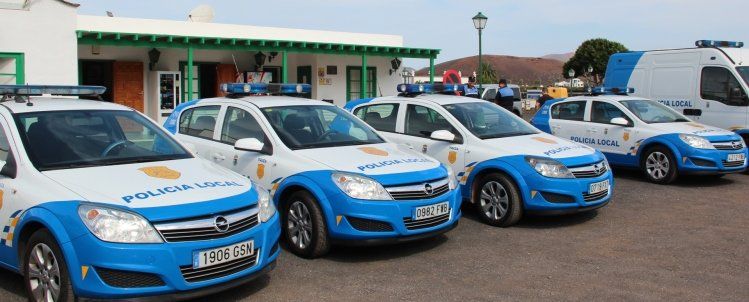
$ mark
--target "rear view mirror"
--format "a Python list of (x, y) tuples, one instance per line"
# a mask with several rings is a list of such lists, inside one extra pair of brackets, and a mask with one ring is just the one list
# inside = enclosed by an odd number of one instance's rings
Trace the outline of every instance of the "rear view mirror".
[(264, 144), (257, 139), (255, 138), (244, 138), (236, 141), (234, 145), (234, 148), (241, 151), (260, 152), (263, 150)]
[(456, 137), (454, 134), (447, 130), (438, 130), (431, 133), (430, 138), (434, 140), (450, 142), (454, 142)]
[(617, 118), (612, 118), (610, 122), (612, 124), (622, 126), (629, 126), (629, 122), (625, 119), (621, 117), (615, 117)]

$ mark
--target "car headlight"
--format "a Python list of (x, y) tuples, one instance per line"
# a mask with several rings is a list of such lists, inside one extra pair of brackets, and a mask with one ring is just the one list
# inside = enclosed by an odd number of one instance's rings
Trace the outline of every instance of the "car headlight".
[(451, 190), (453, 190), (457, 188), (457, 180), (453, 170), (450, 166), (446, 166), (448, 174), (448, 178), (449, 182), (448, 182), (450, 191)]
[(702, 149), (714, 149), (714, 146), (706, 139), (700, 136), (689, 134), (679, 134), (679, 137), (683, 142), (692, 147)]
[(163, 243), (162, 238), (149, 222), (138, 214), (122, 210), (94, 205), (85, 204), (78, 207), (78, 213), (81, 219), (88, 229), (98, 238), (103, 241), (119, 243)]
[(332, 181), (346, 194), (350, 197), (358, 199), (375, 200), (392, 200), (392, 198), (382, 185), (376, 181), (369, 178), (353, 174), (345, 173), (332, 173)]
[(259, 185), (255, 184), (255, 189), (258, 195), (259, 217), (260, 222), (266, 222), (271, 219), (276, 212), (276, 208), (271, 199), (269, 191)]
[(540, 174), (547, 177), (558, 178), (575, 178), (565, 165), (555, 160), (549, 158), (533, 157), (527, 156), (525, 159), (528, 164), (532, 167)]

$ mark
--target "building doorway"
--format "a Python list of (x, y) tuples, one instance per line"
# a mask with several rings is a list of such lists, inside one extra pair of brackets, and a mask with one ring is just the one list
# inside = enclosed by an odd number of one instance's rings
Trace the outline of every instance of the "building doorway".
[[(109, 60), (79, 60), (79, 85), (93, 85), (106, 87), (106, 91), (101, 97), (104, 101), (113, 102), (113, 61)], [(80, 98), (87, 98), (91, 99), (92, 98), (83, 96)]]
[(183, 96), (182, 100), (187, 101), (206, 98), (216, 97), (218, 94), (218, 75), (217, 75), (219, 63), (215, 62), (193, 62), (193, 92), (192, 96), (188, 95), (187, 61), (180, 61), (180, 71), (182, 75), (182, 82)]
[[(346, 102), (359, 99), (361, 98), (361, 73), (362, 69), (361, 66), (347, 66), (346, 73)], [(368, 82), (366, 86), (367, 94), (368, 97), (375, 97), (377, 94), (377, 88), (376, 67), (367, 67), (367, 76)]]
[[(312, 73), (312, 69), (311, 66), (298, 66), (297, 69), (297, 78), (296, 82), (298, 83), (311, 84)], [(312, 97), (311, 96), (311, 93), (306, 93), (301, 96), (308, 98)]]

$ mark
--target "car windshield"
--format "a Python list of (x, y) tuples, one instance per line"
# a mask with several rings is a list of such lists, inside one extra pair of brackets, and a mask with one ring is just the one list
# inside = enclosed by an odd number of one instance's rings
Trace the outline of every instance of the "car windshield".
[(114, 110), (78, 110), (76, 111), (56, 111), (23, 113), (14, 115), (24, 145), (33, 164), (40, 171), (49, 170), (112, 165), (191, 158), (190, 154), (163, 131), (146, 118), (132, 111)]
[(461, 123), (465, 127), (472, 133), (481, 139), (488, 139), (535, 134), (539, 131), (513, 113), (506, 110), (490, 102), (472, 102), (468, 103), (460, 103), (444, 105), (443, 107)]
[(646, 123), (661, 123), (684, 122), (690, 122), (690, 120), (684, 116), (669, 107), (655, 101), (649, 100), (624, 100), (619, 102), (622, 104), (639, 119)]
[(303, 149), (383, 143), (383, 139), (362, 122), (349, 113), (335, 106), (319, 105), (305, 105), (303, 106), (287, 106), (263, 108), (263, 113), (285, 145), (292, 149)]
[(747, 86), (749, 86), (749, 66), (745, 66), (741, 67), (737, 67), (737, 70), (741, 77), (744, 81)]

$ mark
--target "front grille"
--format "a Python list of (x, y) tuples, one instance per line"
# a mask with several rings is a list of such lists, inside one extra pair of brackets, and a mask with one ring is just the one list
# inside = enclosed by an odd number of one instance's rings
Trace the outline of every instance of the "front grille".
[(573, 197), (569, 195), (561, 194), (546, 192), (541, 192), (542, 197), (547, 201), (553, 203), (574, 203), (575, 201), (574, 197)]
[(260, 249), (256, 249), (253, 255), (249, 257), (238, 259), (218, 265), (195, 269), (192, 265), (179, 267), (184, 279), (188, 282), (198, 282), (223, 277), (239, 272), (252, 267), (257, 263), (257, 258), (260, 252)]
[(385, 222), (367, 219), (346, 216), (346, 220), (351, 224), (353, 228), (360, 231), (379, 232), (384, 232), (393, 231), (393, 227), (389, 223)]
[(414, 220), (410, 217), (403, 218), (404, 224), (408, 230), (413, 230), (427, 228), (436, 226), (444, 223), (448, 221), (451, 213), (447, 213), (442, 215), (430, 218), (418, 220)]
[(584, 193), (583, 192), (583, 197), (584, 201), (589, 202), (598, 200), (603, 198), (608, 195), (609, 190), (608, 189), (597, 193), (592, 194)]
[[(404, 186), (394, 187), (387, 187), (386, 189), (394, 200), (412, 200), (433, 198), (441, 195), (449, 191), (449, 180), (446, 178), (435, 181), (429, 182), (422, 184)], [(427, 189), (431, 187), (431, 192)]]
[(136, 288), (153, 287), (164, 286), (165, 282), (158, 276), (153, 274), (137, 272), (108, 269), (97, 267), (95, 269), (99, 277), (109, 286), (120, 288)]
[(739, 140), (734, 141), (716, 142), (712, 143), (715, 149), (720, 150), (738, 150), (743, 148), (744, 146), (743, 141)]
[(700, 159), (696, 158), (689, 158), (695, 165), (707, 167), (715, 167), (716, 165), (714, 162), (707, 160)]
[(723, 166), (726, 167), (730, 168), (731, 167), (739, 167), (744, 165), (744, 161), (739, 161), (729, 162), (725, 160), (722, 160)]
[[(181, 242), (190, 241), (207, 240), (227, 237), (246, 230), (258, 225), (258, 210), (256, 206), (251, 208), (223, 215), (217, 215), (212, 217), (178, 222), (156, 224), (155, 227), (167, 242)], [(216, 226), (216, 221), (217, 217), (224, 217), (229, 227), (224, 231), (220, 231)]]
[(604, 174), (608, 171), (606, 164), (602, 161), (594, 164), (585, 166), (569, 168), (572, 174), (577, 178), (588, 178), (597, 177)]

